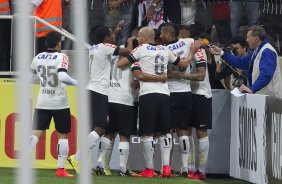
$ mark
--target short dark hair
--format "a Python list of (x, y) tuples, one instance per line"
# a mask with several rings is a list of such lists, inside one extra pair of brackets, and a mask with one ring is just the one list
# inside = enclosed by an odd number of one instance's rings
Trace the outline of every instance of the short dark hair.
[(232, 44), (239, 44), (244, 48), (248, 47), (247, 46), (247, 43), (245, 39), (241, 36), (236, 37), (232, 38), (231, 42), (229, 43)]
[(161, 28), (166, 29), (164, 30), (175, 36), (176, 38), (178, 34), (178, 29), (176, 27), (173, 23), (164, 23), (159, 26), (159, 30), (163, 29)]
[(196, 38), (196, 39), (199, 38), (204, 38), (208, 40), (210, 42), (211, 42), (211, 38), (210, 34), (209, 34), (205, 32), (201, 32)]
[(111, 34), (110, 31), (109, 27), (105, 26), (101, 26), (93, 28), (92, 27), (90, 35), (91, 41), (95, 44), (103, 43), (105, 38)]
[(61, 41), (61, 34), (57, 32), (51, 31), (53, 32), (49, 32), (46, 36), (45, 39), (45, 43), (47, 48), (55, 48), (57, 44)]
[(260, 26), (256, 25), (252, 25), (254, 26), (249, 27), (248, 31), (251, 31), (253, 36), (257, 36), (259, 37), (261, 41), (265, 39), (266, 37), (266, 32), (264, 28)]

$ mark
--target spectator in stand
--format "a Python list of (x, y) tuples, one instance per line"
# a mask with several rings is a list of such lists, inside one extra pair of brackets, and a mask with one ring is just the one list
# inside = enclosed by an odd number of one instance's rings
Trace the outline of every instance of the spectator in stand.
[[(0, 19), (0, 71), (9, 71), (10, 52), (11, 32), (11, 20), (7, 19)], [(11, 13), (10, 7), (9, 0), (0, 0), (0, 15), (10, 15)]]
[[(89, 0), (87, 1), (86, 2), (86, 7), (88, 14), (88, 29), (86, 30), (91, 30), (93, 27), (100, 26), (105, 24), (104, 10), (103, 9), (104, 0)], [(91, 34), (91, 31), (89, 31), (89, 38)]]
[(195, 17), (196, 13), (196, 1), (194, 0), (180, 0), (181, 10), (181, 25), (189, 25), (194, 24)]
[(164, 10), (163, 6), (164, 4), (163, 0), (145, 0), (143, 1), (136, 1), (135, 5), (134, 6), (133, 13), (132, 26), (133, 28), (139, 26), (148, 26), (152, 28), (158, 28), (163, 22), (164, 24)]
[(134, 0), (105, 0), (104, 4), (105, 24), (107, 26), (113, 29), (115, 28), (118, 23), (122, 20), (121, 29), (117, 34), (117, 45), (124, 45), (126, 41), (126, 40), (130, 35), (130, 28), (132, 15), (133, 5)]
[[(31, 0), (32, 10), (34, 15), (46, 21), (52, 25), (60, 29), (62, 28), (62, 1), (60, 0), (55, 1), (51, 0)], [(52, 31), (53, 30), (46, 25), (39, 22), (36, 22), (35, 27), (36, 27), (37, 47), (37, 52), (35, 53), (40, 53), (46, 51), (47, 49), (45, 43), (45, 38), (47, 34), (48, 33)]]
[(260, 0), (230, 0), (230, 22), (232, 38), (233, 37), (239, 36), (239, 29), (241, 21), (242, 15), (244, 13), (247, 15), (248, 25), (255, 25), (258, 23), (259, 15)]
[[(215, 79), (218, 80), (228, 78), (229, 81), (225, 82), (225, 85), (226, 89), (232, 89), (235, 87), (240, 87), (242, 84), (247, 85), (247, 72), (238, 68), (236, 68), (226, 63), (221, 59), (220, 59), (217, 65), (216, 71), (215, 74)], [(242, 37), (237, 37), (231, 40), (232, 53), (236, 56), (242, 57), (246, 55), (247, 55), (247, 44), (246, 40)], [(232, 73), (233, 75), (232, 80), (231, 77)]]
[(216, 46), (212, 46), (210, 50), (213, 54), (219, 54), (226, 62), (231, 64), (234, 66), (244, 70), (248, 70), (248, 80), (250, 87), (242, 84), (239, 91), (246, 93), (251, 93), (262, 94), (280, 98), (282, 98), (282, 82), (279, 64), (278, 56), (276, 50), (270, 45), (266, 39), (266, 33), (264, 29), (260, 26), (255, 25), (250, 27), (247, 36), (247, 41), (250, 48), (255, 50), (253, 52), (247, 55), (242, 57), (238, 57), (224, 51)]

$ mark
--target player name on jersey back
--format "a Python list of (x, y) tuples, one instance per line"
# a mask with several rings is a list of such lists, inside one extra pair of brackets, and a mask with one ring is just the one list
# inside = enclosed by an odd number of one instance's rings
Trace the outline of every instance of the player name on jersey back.
[(69, 107), (68, 99), (66, 89), (66, 85), (58, 79), (58, 72), (67, 72), (68, 68), (68, 57), (64, 54), (57, 52), (51, 51), (53, 52), (44, 52), (37, 55), (33, 60), (30, 68), (36, 72), (40, 79), (40, 89), (37, 100), (36, 108), (43, 109), (63, 109)]

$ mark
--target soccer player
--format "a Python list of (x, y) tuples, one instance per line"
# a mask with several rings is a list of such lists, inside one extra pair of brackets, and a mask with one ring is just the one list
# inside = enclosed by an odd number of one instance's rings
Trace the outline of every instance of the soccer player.
[(167, 83), (165, 81), (161, 82), (155, 82), (152, 80), (144, 77), (144, 74), (148, 74), (158, 76), (166, 75), (167, 70), (167, 66), (169, 62), (184, 68), (188, 66), (194, 54), (190, 52), (187, 58), (181, 60), (175, 56), (175, 54), (163, 46), (158, 46), (154, 44), (154, 40), (155, 34), (152, 28), (144, 27), (138, 32), (138, 41), (141, 45), (132, 51), (129, 56), (120, 60), (117, 67), (123, 67), (130, 63), (134, 63), (132, 67), (133, 74), (140, 82), (139, 105), (139, 133), (142, 137), (143, 147), (143, 152), (145, 160), (145, 170), (141, 171), (140, 175), (144, 177), (156, 177), (153, 168), (153, 158), (154, 150), (153, 135), (159, 135), (161, 155), (163, 165), (162, 172), (162, 177), (167, 177), (171, 176), (171, 172), (169, 163), (170, 153), (170, 149), (168, 137), (166, 135), (170, 131), (169, 120), (169, 92)]
[(64, 168), (65, 163), (68, 157), (69, 147), (67, 135), (71, 129), (71, 118), (66, 88), (66, 84), (71, 85), (77, 85), (77, 81), (73, 79), (67, 74), (69, 61), (67, 55), (60, 53), (61, 47), (61, 35), (56, 32), (51, 32), (46, 35), (46, 45), (48, 49), (46, 52), (39, 53), (33, 60), (31, 66), (32, 71), (40, 77), (40, 90), (38, 94), (38, 97), (33, 119), (34, 123), (32, 132), (29, 143), (29, 154), (30, 154), (45, 130), (49, 128), (52, 117), (54, 118), (55, 126), (59, 138), (57, 147), (58, 159), (58, 168), (56, 172), (56, 176), (63, 177), (73, 177), (73, 175), (68, 173)]
[[(189, 176), (188, 175), (188, 156), (189, 150), (188, 129), (190, 125), (190, 117), (192, 105), (192, 96), (191, 92), (190, 81), (183, 79), (168, 79), (168, 85), (170, 93), (170, 125), (172, 130), (176, 128), (176, 132), (179, 139), (180, 153), (181, 155), (182, 165), (180, 174), (185, 177)], [(191, 38), (181, 39), (177, 40), (175, 27), (170, 23), (166, 23), (161, 26), (161, 36), (162, 41), (166, 46), (170, 50), (177, 54), (178, 57), (183, 58), (187, 57), (189, 53), (191, 44), (195, 41)], [(169, 71), (178, 71), (182, 73), (189, 72), (190, 69), (182, 69), (177, 66), (170, 65), (169, 63), (168, 68)], [(194, 60), (199, 61), (204, 58), (199, 58), (198, 55), (201, 55), (202, 50), (200, 48), (194, 56)]]
[[(115, 35), (111, 29), (105, 26), (101, 26), (94, 30), (91, 31), (91, 37), (95, 39), (93, 40), (94, 44), (90, 49), (89, 54), (90, 73), (90, 77), (87, 89), (88, 89), (90, 94), (92, 130), (88, 136), (87, 140), (89, 149), (90, 150), (94, 147), (102, 135), (104, 135), (106, 127), (108, 123), (108, 96), (110, 85), (111, 56), (124, 55), (128, 55), (131, 49), (117, 47), (114, 43), (115, 43), (116, 39)], [(79, 165), (80, 155), (78, 150), (75, 155), (71, 155), (68, 160), (77, 173), (79, 173)]]
[[(199, 149), (198, 156), (199, 170), (192, 172), (188, 173), (188, 178), (193, 179), (199, 179), (203, 180), (206, 179), (205, 173), (205, 169), (208, 156), (209, 144), (209, 140), (207, 130), (212, 128), (212, 98), (211, 87), (209, 81), (208, 73), (207, 68), (207, 58), (206, 54), (203, 49), (202, 52), (198, 52), (197, 57), (202, 59), (194, 60), (191, 63), (191, 73), (187, 72), (185, 73), (181, 73), (177, 71), (174, 71), (168, 74), (168, 78), (174, 78), (190, 80), (191, 81), (192, 99), (191, 123), (191, 127), (196, 128), (196, 132), (199, 142)], [(192, 140), (192, 128), (189, 128), (188, 132), (188, 136), (189, 140)]]

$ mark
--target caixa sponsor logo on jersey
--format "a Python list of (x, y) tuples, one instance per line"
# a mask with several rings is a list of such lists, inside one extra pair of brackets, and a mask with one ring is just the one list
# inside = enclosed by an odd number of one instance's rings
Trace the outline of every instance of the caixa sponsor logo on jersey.
[(256, 109), (250, 108), (240, 107), (239, 110), (239, 139), (240, 143), (239, 152), (239, 166), (242, 168), (249, 169), (256, 172), (257, 170), (257, 143), (256, 134), (255, 130), (257, 126), (257, 114)]
[(38, 59), (48, 59), (53, 60), (57, 59), (58, 56), (57, 55), (49, 54), (39, 54), (38, 57)]
[(155, 50), (153, 51), (160, 50), (165, 50), (164, 47), (160, 46), (155, 46), (149, 45), (145, 48), (148, 50)]
[(169, 46), (169, 49), (172, 51), (182, 47), (186, 44), (185, 43), (184, 41), (179, 41), (181, 42), (178, 42), (174, 44)]

